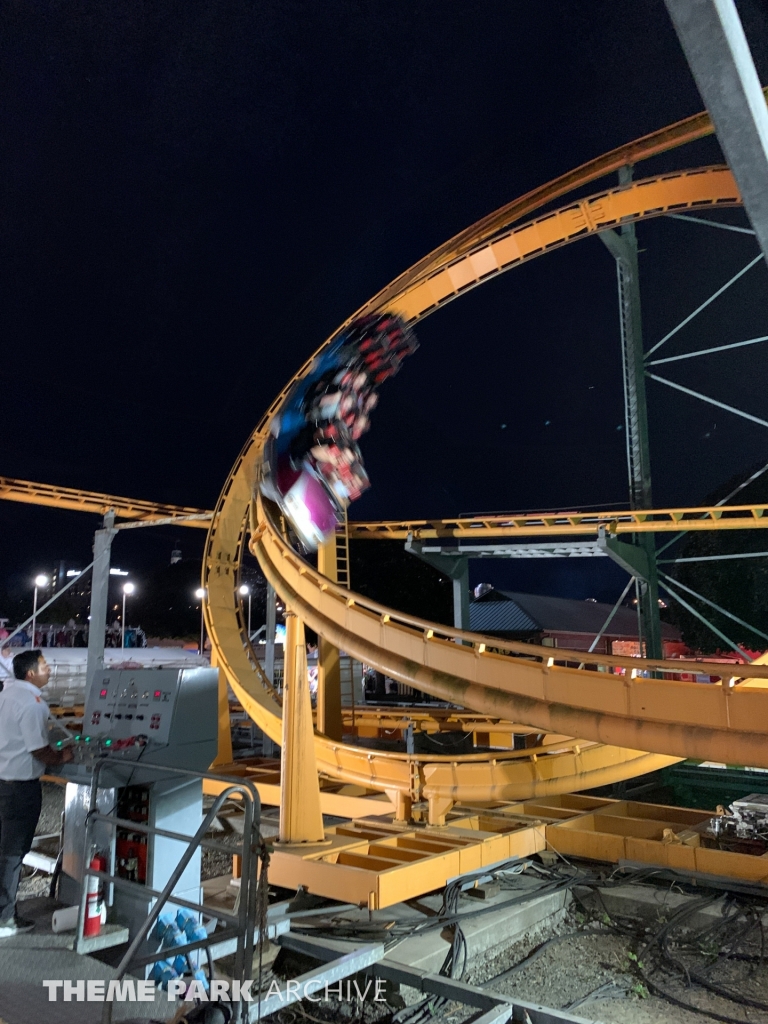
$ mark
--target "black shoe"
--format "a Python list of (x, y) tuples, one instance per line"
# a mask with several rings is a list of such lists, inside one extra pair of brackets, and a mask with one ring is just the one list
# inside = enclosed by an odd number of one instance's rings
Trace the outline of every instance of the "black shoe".
[(14, 922), (17, 932), (29, 932), (35, 928), (35, 921), (25, 918), (18, 914), (14, 914)]

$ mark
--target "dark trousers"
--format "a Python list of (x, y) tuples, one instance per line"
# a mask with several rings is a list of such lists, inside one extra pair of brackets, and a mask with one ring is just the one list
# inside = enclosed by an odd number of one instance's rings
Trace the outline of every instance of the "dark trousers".
[(30, 850), (41, 810), (42, 798), (42, 788), (39, 780), (24, 781), (0, 781), (0, 925), (6, 924), (13, 918), (23, 858)]

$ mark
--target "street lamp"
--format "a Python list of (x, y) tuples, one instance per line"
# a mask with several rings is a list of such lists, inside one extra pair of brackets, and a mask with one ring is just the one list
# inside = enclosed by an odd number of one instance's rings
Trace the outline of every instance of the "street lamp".
[(241, 597), (245, 597), (247, 594), (248, 600), (248, 612), (247, 625), (249, 642), (251, 637), (251, 618), (252, 596), (251, 588), (244, 584), (237, 589)]
[(205, 628), (204, 619), (204, 602), (207, 593), (205, 588), (200, 587), (195, 592), (195, 596), (201, 603), (200, 649), (201, 657), (204, 653), (204, 632)]
[(127, 596), (133, 594), (135, 590), (135, 585), (127, 581), (123, 586), (121, 629), (121, 648), (125, 648), (126, 611), (126, 600)]
[(49, 578), (43, 574), (35, 576), (34, 585), (33, 611), (31, 633), (31, 648), (35, 648), (35, 634), (37, 609), (38, 589), (42, 589), (48, 586), (49, 582)]

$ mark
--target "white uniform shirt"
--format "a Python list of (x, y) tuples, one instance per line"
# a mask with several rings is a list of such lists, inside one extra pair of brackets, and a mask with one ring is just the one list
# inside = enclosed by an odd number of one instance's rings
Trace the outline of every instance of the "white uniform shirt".
[(15, 678), (13, 671), (13, 655), (7, 658), (0, 654), (0, 682), (5, 683), (7, 680)]
[(39, 778), (43, 773), (45, 766), (42, 762), (32, 757), (31, 752), (49, 746), (48, 727), (49, 709), (36, 686), (26, 681), (15, 679), (5, 682), (0, 698), (0, 781), (25, 781)]

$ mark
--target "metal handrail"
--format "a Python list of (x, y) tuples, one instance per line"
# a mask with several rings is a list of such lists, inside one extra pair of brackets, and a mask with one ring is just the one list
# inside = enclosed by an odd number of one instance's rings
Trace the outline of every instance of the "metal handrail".
[[(169, 901), (195, 911), (213, 913), (230, 925), (219, 938), (237, 937), (234, 976), (240, 982), (246, 982), (246, 968), (252, 964), (256, 910), (256, 894), (253, 833), (254, 809), (258, 804), (258, 794), (254, 785), (247, 780), (142, 761), (123, 762), (112, 758), (101, 758), (95, 763), (91, 780), (89, 810), (85, 820), (85, 841), (86, 861), (84, 869), (77, 928), (77, 946), (82, 941), (87, 901), (87, 877), (97, 877), (119, 888), (139, 891), (155, 901), (147, 917), (119, 963), (114, 980), (120, 980), (132, 964), (139, 966), (154, 962), (153, 958), (135, 956), (139, 948), (146, 939), (165, 905)], [(105, 767), (135, 770), (139, 762), (142, 769), (189, 778), (209, 779), (226, 783), (226, 788), (218, 794), (195, 834), (190, 836), (105, 815), (97, 811), (97, 798), (100, 778)], [(241, 892), (236, 915), (230, 915), (173, 895), (173, 891), (197, 849), (203, 845), (205, 835), (223, 805), (234, 793), (242, 797), (244, 816), (243, 840), (239, 851), (242, 858)], [(161, 892), (102, 871), (90, 868), (89, 852), (92, 826), (97, 820), (116, 828), (128, 826), (138, 831), (165, 836), (189, 844)], [(207, 944), (203, 939), (174, 948), (174, 955), (202, 948)], [(112, 1024), (112, 1002), (105, 1001), (102, 1013), (102, 1024)], [(238, 852), (237, 846), (229, 847), (227, 851)]]

